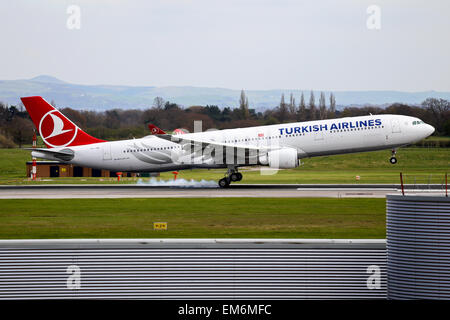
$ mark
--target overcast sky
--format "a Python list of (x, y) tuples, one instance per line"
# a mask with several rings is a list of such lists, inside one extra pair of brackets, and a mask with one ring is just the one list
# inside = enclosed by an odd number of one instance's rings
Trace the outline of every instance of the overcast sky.
[[(362, 0), (328, 0), (306, 1), (284, 0), (86, 0), (57, 1), (53, 0), (15, 0), (0, 2), (1, 22), (0, 79), (23, 79), (43, 74), (50, 75), (72, 83), (159, 86), (175, 85), (254, 89), (355, 90), (450, 91), (450, 0), (417, 1), (411, 0), (368, 1)], [(369, 30), (366, 23), (370, 15), (365, 10), (373, 3), (381, 8), (380, 30)], [(81, 9), (80, 29), (67, 29), (68, 5), (77, 5)]]

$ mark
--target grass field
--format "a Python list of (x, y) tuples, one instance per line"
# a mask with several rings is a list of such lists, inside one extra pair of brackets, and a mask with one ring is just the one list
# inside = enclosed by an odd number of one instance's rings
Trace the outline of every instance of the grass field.
[[(115, 199), (31, 200), (0, 200), (0, 239), (55, 238), (385, 238), (385, 199), (347, 198), (343, 199), (325, 198), (221, 198), (181, 199)], [(450, 148), (426, 148), (411, 147), (398, 150), (397, 156), (399, 161), (397, 165), (389, 165), (390, 150), (383, 151), (303, 159), (301, 167), (291, 170), (280, 170), (275, 174), (263, 174), (256, 168), (243, 168), (244, 179), (241, 183), (399, 183), (399, 172), (404, 172), (406, 183), (442, 183), (444, 175), (450, 168)], [(0, 184), (83, 183), (120, 183), (114, 178), (55, 178), (32, 182), (26, 178), (25, 162), (31, 160), (29, 151), (17, 149), (0, 149)], [(180, 172), (179, 178), (201, 180), (219, 180), (223, 175), (225, 170), (185, 170)], [(153, 231), (153, 222), (168, 221), (169, 230), (165, 231)], [(166, 180), (173, 179), (173, 174), (161, 173), (160, 179)], [(120, 184), (138, 183), (136, 179), (124, 178)], [(361, 179), (356, 182), (356, 175)], [(144, 183), (149, 178), (142, 178)]]
[[(360, 177), (359, 183), (399, 183), (399, 172), (404, 172), (406, 183), (442, 183), (444, 173), (450, 170), (450, 148), (409, 148), (399, 149), (397, 156), (399, 162), (395, 165), (391, 165), (388, 161), (390, 154), (390, 150), (365, 153), (331, 156), (303, 159), (300, 167), (290, 170), (280, 170), (275, 174), (263, 174), (254, 168), (248, 170), (242, 169), (244, 177), (241, 183), (356, 183), (356, 176)], [(17, 149), (0, 149), (0, 184), (73, 183), (118, 183), (115, 178), (55, 178), (37, 182), (30, 181), (26, 178), (25, 162), (31, 159), (28, 151)], [(225, 170), (185, 170), (180, 172), (179, 178), (216, 181), (223, 176)], [(161, 173), (160, 179), (173, 179), (173, 175), (168, 171), (167, 173)], [(136, 183), (136, 179), (124, 178), (120, 183)], [(274, 173), (269, 170), (262, 173)]]
[[(385, 238), (385, 199), (340, 199), (326, 198), (218, 198), (190, 199), (115, 199), (98, 201), (98, 199), (52, 200), (0, 200), (0, 239), (81, 238)], [(168, 231), (153, 231), (153, 222), (168, 222)]]

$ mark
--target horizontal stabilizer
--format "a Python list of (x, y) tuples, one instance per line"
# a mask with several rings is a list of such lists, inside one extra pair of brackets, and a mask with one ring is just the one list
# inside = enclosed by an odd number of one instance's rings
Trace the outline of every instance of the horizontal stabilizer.
[(70, 149), (66, 148), (61, 150), (55, 151), (57, 150), (42, 148), (25, 148), (23, 149), (32, 151), (32, 155), (38, 158), (51, 159), (51, 160), (55, 159), (65, 161), (69, 161), (73, 159), (74, 157), (74, 151)]

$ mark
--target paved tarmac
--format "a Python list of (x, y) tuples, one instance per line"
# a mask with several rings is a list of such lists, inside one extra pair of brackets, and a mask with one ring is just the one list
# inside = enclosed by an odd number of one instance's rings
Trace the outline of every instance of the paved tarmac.
[[(181, 187), (167, 187), (140, 185), (50, 185), (0, 186), (0, 199), (57, 199), (80, 198), (178, 198), (182, 197), (189, 198), (232, 197), (274, 197), (278, 198), (289, 197), (320, 197), (343, 198), (353, 197), (374, 198), (383, 198), (388, 194), (401, 194), (401, 190), (394, 185), (311, 185), (244, 185), (240, 184), (223, 189), (213, 187), (209, 188)], [(421, 188), (406, 188), (406, 194), (413, 194), (442, 195), (444, 191), (422, 186)]]

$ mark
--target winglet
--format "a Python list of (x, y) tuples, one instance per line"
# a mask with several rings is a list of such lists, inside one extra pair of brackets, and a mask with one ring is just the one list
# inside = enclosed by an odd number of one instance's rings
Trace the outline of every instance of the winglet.
[(149, 129), (152, 135), (156, 135), (165, 134), (167, 133), (163, 131), (163, 130), (156, 126), (152, 124), (148, 124)]

